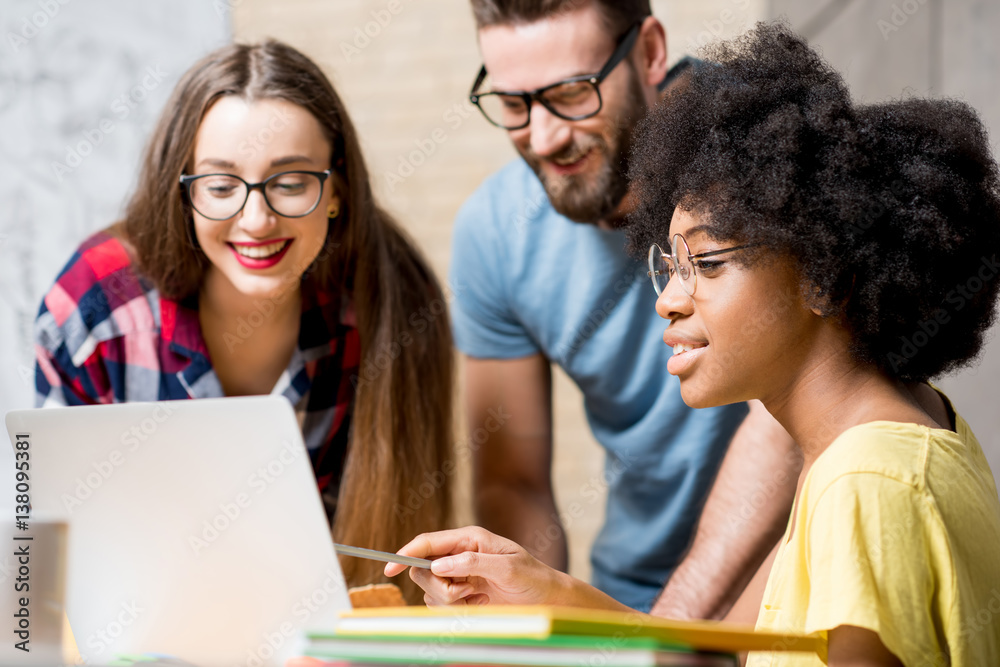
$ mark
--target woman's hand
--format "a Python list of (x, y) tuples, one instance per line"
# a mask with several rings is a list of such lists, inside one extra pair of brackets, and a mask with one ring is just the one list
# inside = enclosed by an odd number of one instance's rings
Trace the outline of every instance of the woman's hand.
[[(410, 578), (425, 591), (425, 602), (429, 605), (474, 604), (567, 604), (566, 592), (574, 586), (584, 584), (543, 564), (514, 542), (478, 527), (465, 528), (421, 534), (398, 551), (400, 555), (434, 559), (431, 570), (410, 567)], [(389, 563), (385, 568), (385, 575), (394, 576), (403, 571), (406, 566)]]
[[(425, 591), (424, 599), (427, 605), (482, 604), (548, 604), (632, 611), (631, 609), (587, 584), (540, 562), (515, 542), (475, 526), (422, 534), (399, 550), (400, 555), (433, 559), (432, 569), (410, 568), (410, 578)], [(407, 567), (399, 564), (388, 564), (384, 571), (387, 576), (395, 576)]]

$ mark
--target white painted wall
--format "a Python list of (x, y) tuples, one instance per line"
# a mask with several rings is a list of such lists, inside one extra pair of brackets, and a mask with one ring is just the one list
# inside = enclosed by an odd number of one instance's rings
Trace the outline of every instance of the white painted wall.
[[(856, 99), (871, 102), (911, 95), (961, 98), (978, 110), (991, 134), (995, 155), (1000, 128), (1000, 40), (995, 39), (1000, 26), (1000, 3), (992, 0), (769, 0), (769, 15), (785, 15), (795, 29), (814, 26), (807, 37), (846, 78)], [(1000, 348), (996, 325), (979, 363), (938, 382), (974, 430), (989, 459), (995, 478), (1000, 479)], [(970, 267), (967, 276), (973, 275), (977, 267)], [(841, 11), (826, 12), (831, 7)]]
[[(153, 2), (44, 0), (4, 0), (0, 20), (0, 306), (0, 413), (33, 405), (33, 355), (30, 330), (41, 299), (74, 249), (86, 236), (116, 220), (131, 189), (145, 141), (177, 79), (199, 56), (231, 40), (231, 21), (227, 4), (221, 0), (157, 0)], [(12, 497), (7, 492), (12, 477), (10, 449), (5, 435), (0, 450), (0, 507), (9, 506)]]

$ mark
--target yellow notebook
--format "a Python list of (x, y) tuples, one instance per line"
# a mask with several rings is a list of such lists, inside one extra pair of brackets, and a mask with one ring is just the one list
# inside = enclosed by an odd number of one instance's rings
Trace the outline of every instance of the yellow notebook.
[(343, 612), (335, 630), (338, 636), (359, 636), (508, 638), (545, 639), (554, 636), (595, 636), (620, 638), (647, 637), (663, 642), (696, 650), (728, 652), (755, 651), (800, 651), (816, 653), (826, 659), (826, 633), (802, 635), (755, 631), (752, 627), (711, 621), (682, 621), (660, 618), (637, 612), (622, 612), (551, 606), (486, 605), (486, 606), (366, 608)]

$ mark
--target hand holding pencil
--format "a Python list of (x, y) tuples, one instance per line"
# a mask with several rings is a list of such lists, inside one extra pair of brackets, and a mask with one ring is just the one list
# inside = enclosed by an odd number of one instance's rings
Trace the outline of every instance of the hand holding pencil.
[[(425, 591), (425, 601), (428, 605), (547, 604), (591, 607), (623, 610), (627, 608), (589, 585), (543, 564), (518, 544), (479, 527), (471, 527), (421, 534), (398, 551), (398, 555), (432, 560), (429, 569), (410, 568), (410, 578)], [(385, 567), (385, 574), (391, 578), (407, 568), (402, 564), (391, 563)]]

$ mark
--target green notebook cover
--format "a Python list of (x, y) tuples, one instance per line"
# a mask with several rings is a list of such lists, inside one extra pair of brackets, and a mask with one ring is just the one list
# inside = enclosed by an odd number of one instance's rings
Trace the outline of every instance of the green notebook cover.
[(651, 638), (606, 636), (600, 637), (554, 635), (544, 639), (514, 638), (493, 638), (486, 640), (467, 637), (446, 636), (421, 639), (395, 636), (343, 637), (328, 633), (310, 633), (305, 654), (310, 657), (357, 662), (436, 665), (454, 664), (505, 665), (543, 667), (578, 667), (582, 665), (601, 665), (607, 667), (667, 667), (674, 666), (732, 667), (738, 664), (732, 655), (696, 653), (688, 649), (664, 644)]
[(444, 636), (437, 638), (421, 638), (399, 635), (343, 636), (328, 632), (307, 632), (306, 636), (310, 642), (316, 643), (333, 642), (380, 642), (417, 645), (430, 644), (456, 644), (569, 648), (596, 648), (611, 646), (653, 650), (667, 649), (677, 651), (692, 652), (685, 645), (659, 641), (653, 638), (645, 637), (565, 635), (555, 635), (542, 639), (515, 637), (499, 637), (486, 639), (474, 637), (458, 636)]
[(683, 621), (656, 617), (631, 611), (625, 612), (541, 605), (529, 606), (488, 605), (484, 606), (368, 608), (342, 612), (334, 630), (337, 637), (407, 636), (416, 641), (447, 637), (477, 638), (486, 642), (502, 638), (544, 639), (553, 636), (568, 636), (649, 638), (666, 645), (681, 645), (697, 650), (733, 653), (745, 651), (799, 651), (816, 653), (824, 660), (826, 656), (826, 639), (824, 633), (804, 634), (755, 631), (753, 627), (713, 621)]

